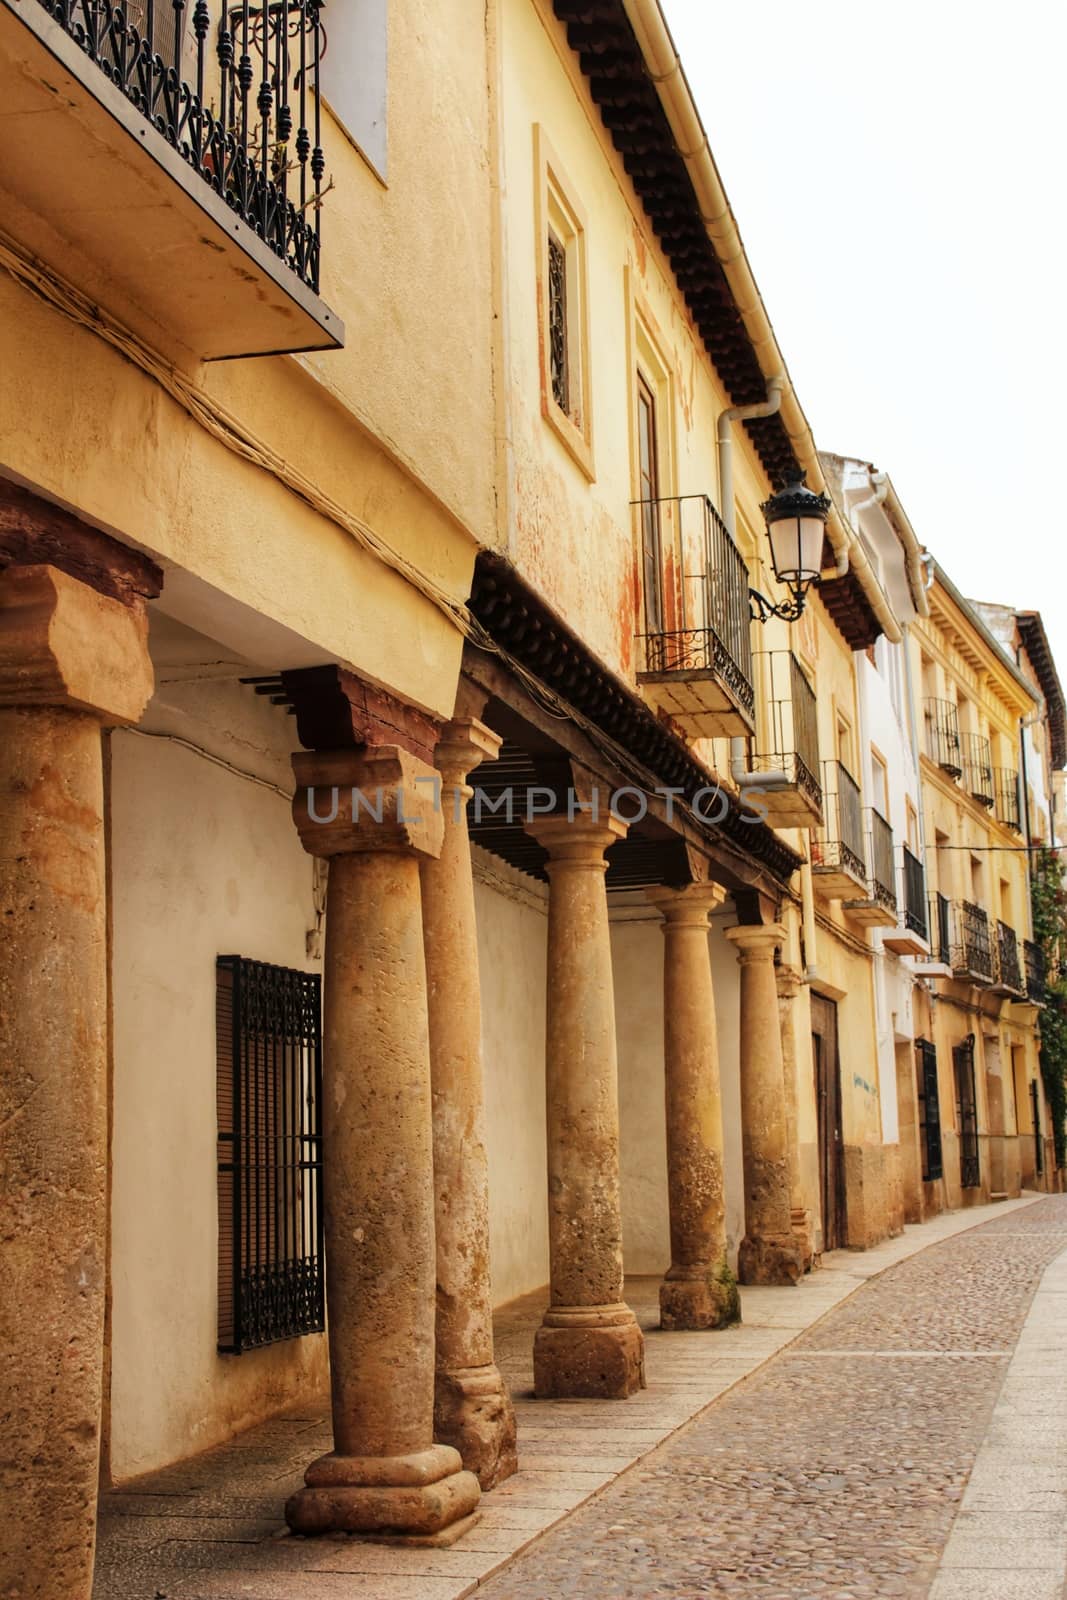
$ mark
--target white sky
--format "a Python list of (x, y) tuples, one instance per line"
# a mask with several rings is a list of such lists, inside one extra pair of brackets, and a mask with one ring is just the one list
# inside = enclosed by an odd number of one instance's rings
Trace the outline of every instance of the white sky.
[(1067, 686), (1067, 516), (1064, 511), (1067, 405), (1066, 249), (1067, 7), (1029, 0), (1006, 7), (949, 0), (662, 0), (783, 354), (820, 448), (858, 456), (889, 472), (918, 536), (967, 596), (1041, 610)]

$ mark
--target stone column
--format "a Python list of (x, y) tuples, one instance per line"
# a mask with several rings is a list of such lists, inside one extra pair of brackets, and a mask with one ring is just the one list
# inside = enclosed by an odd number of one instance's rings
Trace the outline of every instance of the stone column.
[(626, 1397), (644, 1385), (643, 1337), (631, 1310), (623, 1301), (617, 1062), (610, 942), (605, 885), (605, 849), (626, 832), (626, 825), (613, 817), (600, 821), (553, 816), (529, 824), (529, 830), (548, 852), (549, 898), (546, 1066), (550, 1260), (550, 1305), (534, 1341), (534, 1387), (538, 1397)]
[(0, 1237), (3, 1255), (0, 1300), (0, 1480), (4, 1490), (0, 1523), (0, 1594), (26, 1600), (88, 1600), (92, 1585), (99, 1461), (107, 1222), (107, 953), (102, 725), (137, 721), (153, 691), (144, 606), (130, 607), (49, 566), (24, 566), (0, 573), (0, 909)]
[(794, 967), (783, 965), (776, 968), (776, 979), (782, 1047), (787, 1156), (792, 1230), (800, 1250), (804, 1271), (809, 1270), (814, 1259), (813, 1238), (810, 1215), (805, 1205), (801, 1176), (799, 1150), (797, 1081), (798, 1050), (795, 1003), (801, 988), (801, 974)]
[(776, 924), (740, 925), (727, 931), (727, 938), (737, 947), (740, 966), (740, 1070), (746, 1233), (739, 1250), (739, 1277), (742, 1284), (795, 1284), (802, 1274), (801, 1255), (792, 1230), (782, 1045), (774, 962), (775, 951), (785, 938), (785, 930)]
[(660, 1288), (661, 1326), (666, 1329), (705, 1329), (729, 1324), (740, 1319), (740, 1304), (735, 1277), (728, 1266), (724, 1198), (724, 1146), (717, 1031), (709, 947), (709, 914), (725, 895), (718, 885), (692, 884), (681, 889), (655, 888), (646, 893), (662, 914), (664, 940), (664, 1055), (671, 1265)]
[(326, 912), (323, 1095), (325, 1257), (334, 1449), (307, 1468), (304, 1488), (289, 1500), (285, 1515), (295, 1532), (385, 1533), (448, 1543), (466, 1526), (481, 1494), (476, 1476), (464, 1470), (459, 1452), (433, 1439), (435, 1260), (431, 1085), (419, 863), (440, 851), (443, 823), (434, 802), (432, 769), (397, 746), (294, 755), (294, 818), (307, 851), (331, 858)]
[(480, 995), (474, 893), (465, 803), (472, 792), (465, 780), (473, 767), (497, 755), (501, 739), (476, 718), (449, 723), (435, 749), (435, 762), (440, 773), (444, 841), (439, 859), (424, 855), (420, 865), (429, 1012), (437, 1266), (435, 1438), (458, 1449), (466, 1467), (477, 1474), (482, 1490), (489, 1490), (517, 1469), (515, 1416), (508, 1392), (494, 1360), (489, 1260), (488, 1181), (481, 1044)]

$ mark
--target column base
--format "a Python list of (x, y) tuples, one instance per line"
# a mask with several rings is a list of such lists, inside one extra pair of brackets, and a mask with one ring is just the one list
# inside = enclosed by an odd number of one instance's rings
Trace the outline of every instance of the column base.
[(741, 1320), (741, 1307), (736, 1278), (724, 1260), (697, 1275), (673, 1277), (669, 1272), (660, 1286), (659, 1296), (662, 1328), (668, 1331), (687, 1331), (711, 1329), (736, 1323)]
[(496, 1364), (482, 1366), (450, 1371), (437, 1370), (435, 1384), (434, 1428), (436, 1441), (450, 1446), (459, 1452), (465, 1468), (476, 1475), (483, 1492), (490, 1490), (517, 1471), (516, 1420), (509, 1393)]
[(800, 1252), (803, 1271), (807, 1273), (812, 1269), (814, 1258), (813, 1233), (809, 1212), (804, 1208), (793, 1208), (791, 1212), (792, 1231)]
[(643, 1335), (631, 1310), (623, 1304), (589, 1307), (550, 1307), (534, 1339), (534, 1387), (537, 1398), (625, 1398), (645, 1387)]
[(753, 1237), (746, 1235), (740, 1246), (738, 1261), (738, 1275), (740, 1283), (754, 1286), (795, 1285), (803, 1274), (803, 1270), (800, 1247), (795, 1237)]
[(464, 1470), (457, 1450), (436, 1444), (429, 1449), (409, 1455), (388, 1457), (346, 1456), (330, 1453), (311, 1463), (305, 1474), (305, 1487), (289, 1498), (284, 1513), (292, 1532), (305, 1535), (343, 1532), (419, 1542), (450, 1543), (464, 1530), (455, 1526), (463, 1520), (469, 1525), (480, 1498), (480, 1488), (475, 1474)]

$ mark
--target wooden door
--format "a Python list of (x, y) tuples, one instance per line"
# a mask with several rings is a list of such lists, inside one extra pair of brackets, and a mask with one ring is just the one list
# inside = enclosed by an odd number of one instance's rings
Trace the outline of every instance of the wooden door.
[(844, 1170), (837, 1018), (837, 1008), (835, 1003), (813, 993), (811, 997), (811, 1011), (816, 1102), (818, 1123), (818, 1145), (824, 1250), (839, 1248), (845, 1244), (844, 1203)]

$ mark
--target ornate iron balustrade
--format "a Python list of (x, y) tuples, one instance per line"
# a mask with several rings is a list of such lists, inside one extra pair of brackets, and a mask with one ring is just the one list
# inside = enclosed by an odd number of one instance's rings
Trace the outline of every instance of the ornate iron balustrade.
[[(700, 543), (704, 569), (683, 585), (680, 597), (681, 626), (671, 631), (652, 627), (642, 636), (646, 672), (712, 671), (727, 686), (740, 706), (751, 716), (755, 703), (750, 632), (749, 575), (742, 555), (708, 496), (691, 494), (636, 503), (641, 508), (652, 507), (657, 518), (672, 528), (677, 521), (677, 539), (683, 555), (693, 544)], [(671, 615), (670, 597), (671, 575), (666, 569), (661, 575), (667, 617)], [(676, 553), (673, 541), (663, 540), (664, 555)], [(700, 519), (695, 534), (691, 524), (694, 515)]]
[(779, 768), (790, 773), (793, 782), (809, 796), (816, 808), (821, 810), (823, 793), (819, 775), (820, 770), (816, 695), (795, 654), (790, 651), (772, 651), (767, 653), (770, 665), (771, 696), (767, 705), (770, 734), (770, 748), (757, 754), (755, 761), (759, 769)]
[(960, 1146), (961, 1187), (967, 1188), (980, 1187), (980, 1168), (974, 1054), (974, 1034), (970, 1035), (953, 1049), (953, 1060), (956, 1085), (956, 1107)]
[(936, 1181), (943, 1176), (943, 1159), (940, 1118), (936, 1046), (926, 1039), (918, 1039), (916, 1045), (920, 1140), (923, 1181)]
[(893, 834), (889, 822), (873, 807), (870, 812), (871, 864), (871, 897), (892, 911), (896, 911), (897, 903)]
[(1014, 993), (1021, 994), (1025, 992), (1019, 957), (1018, 943), (1015, 931), (1009, 925), (998, 921), (997, 930), (998, 976), (1000, 986)]
[(1019, 787), (1019, 776), (1016, 770), (1011, 768), (996, 768), (993, 772), (995, 799), (995, 815), (999, 821), (1017, 833), (1022, 833)]
[(322, 1187), (320, 978), (316, 975), (231, 956), (218, 958), (216, 998), (219, 1238), (218, 1291), (218, 1347), (232, 1354), (324, 1329), (324, 1240)]
[(942, 769), (954, 776), (959, 777), (963, 769), (957, 706), (952, 702), (927, 698), (924, 709), (927, 731), (929, 755)]
[(920, 861), (905, 844), (902, 848), (903, 863), (904, 917), (905, 926), (925, 940), (929, 935), (924, 867)]
[(947, 897), (936, 892), (931, 898), (931, 926), (934, 939), (934, 950), (937, 961), (946, 966), (952, 966), (951, 923), (951, 903)]
[(820, 866), (843, 868), (863, 883), (868, 879), (861, 796), (859, 786), (841, 761), (826, 762), (828, 810), (827, 824), (818, 850)]
[(955, 972), (981, 982), (992, 983), (996, 975), (996, 966), (988, 916), (982, 908), (972, 902), (960, 901), (955, 903), (955, 939), (953, 944), (951, 964)]
[(325, 162), (321, 141), (319, 71), (325, 40), (320, 15), (324, 0), (248, 0), (235, 4), (213, 0), (127, 0), (114, 6), (106, 0), (36, 0), (112, 83), (118, 87), (184, 160), (307, 286), (319, 291), (320, 209)]
[(964, 783), (969, 793), (983, 805), (991, 808), (995, 801), (995, 795), (990, 740), (975, 733), (960, 734), (964, 771)]
[(1040, 945), (1030, 940), (1024, 940), (1024, 962), (1027, 998), (1038, 1004), (1044, 1004), (1047, 998), (1047, 975), (1045, 954)]

